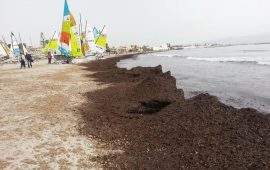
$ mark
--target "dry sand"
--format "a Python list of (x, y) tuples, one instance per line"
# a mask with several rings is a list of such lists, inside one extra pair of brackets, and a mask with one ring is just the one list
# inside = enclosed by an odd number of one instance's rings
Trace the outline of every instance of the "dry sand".
[(82, 66), (74, 65), (48, 65), (44, 60), (37, 63), (33, 63), (33, 69), (19, 69), (19, 65), (9, 64), (0, 66), (0, 128), (0, 169), (76, 169), (84, 168), (82, 169), (100, 168), (100, 166), (94, 162), (94, 157), (106, 154), (110, 152), (97, 148), (102, 144), (90, 138), (92, 136), (84, 136), (80, 135), (80, 130), (84, 124), (77, 108), (84, 104), (86, 100), (84, 93), (100, 89), (105, 87), (105, 85), (99, 85), (84, 75), (92, 73), (84, 70)]

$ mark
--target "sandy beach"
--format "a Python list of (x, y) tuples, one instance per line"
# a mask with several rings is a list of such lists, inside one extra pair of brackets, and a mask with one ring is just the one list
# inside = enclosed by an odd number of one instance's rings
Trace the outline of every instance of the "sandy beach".
[(139, 169), (255, 169), (270, 169), (270, 116), (260, 113), (253, 109), (236, 109), (221, 103), (217, 98), (208, 94), (201, 94), (187, 100), (184, 97), (183, 90), (177, 88), (175, 79), (169, 72), (163, 73), (161, 66), (150, 68), (139, 67), (130, 70), (116, 67), (116, 63), (122, 59), (133, 57), (134, 55), (124, 56), (92, 61), (87, 64), (76, 65), (72, 64), (49, 65), (43, 60), (34, 64), (32, 69), (19, 69), (17, 65), (1, 65), (0, 89), (1, 95), (0, 114), (0, 169)]
[(10, 0), (1, 2), (0, 61), (0, 170), (104, 170), (213, 170), (270, 170), (270, 9), (270, 1), (238, 1), (230, 0), (222, 1), (206, 0), (202, 1), (190, 0), (146, 1), (142, 0), (126, 1), (91, 1), (53, 0), (39, 1), (33, 0), (21, 1)]
[(105, 86), (100, 85), (85, 76), (91, 73), (76, 65), (48, 65), (44, 59), (38, 63), (34, 63), (32, 69), (19, 69), (19, 65), (9, 64), (0, 66), (0, 91), (1, 95), (0, 102), (0, 164), (0, 169), (81, 169), (100, 168), (95, 162), (89, 159), (100, 154), (108, 153), (98, 149), (99, 144), (88, 136), (84, 136), (80, 135), (80, 128), (84, 126), (82, 118), (78, 111), (78, 107), (87, 102), (84, 93), (104, 88)]

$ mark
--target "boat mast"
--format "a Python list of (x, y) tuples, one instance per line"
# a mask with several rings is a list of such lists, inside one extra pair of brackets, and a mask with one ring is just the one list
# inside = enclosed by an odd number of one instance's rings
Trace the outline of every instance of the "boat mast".
[(14, 49), (13, 40), (13, 36), (12, 38), (13, 34), (12, 36), (13, 33), (11, 31), (11, 46), (13, 51), (12, 51), (14, 54)]
[[(62, 24), (60, 36), (61, 39), (61, 36), (63, 29), (64, 18), (64, 14), (63, 13)], [(66, 0), (64, 2), (64, 10), (62, 11), (65, 11), (65, 8)], [(61, 43), (60, 41), (61, 49), (62, 49), (62, 41)], [(61, 50), (60, 49), (61, 55), (62, 57), (62, 50)]]
[(87, 27), (87, 21), (86, 19), (85, 31), (85, 37), (86, 39)]
[(78, 14), (80, 15), (80, 19), (79, 30), (79, 34), (81, 37), (82, 32), (81, 28), (82, 28), (81, 15), (82, 14)]
[(88, 46), (86, 38), (87, 30), (87, 21), (86, 19), (85, 31), (84, 32), (84, 36), (82, 36), (83, 39), (82, 44), (84, 44), (84, 48), (85, 47), (84, 49), (83, 46), (82, 46), (83, 50), (84, 54), (85, 57), (86, 53), (86, 49), (88, 49)]

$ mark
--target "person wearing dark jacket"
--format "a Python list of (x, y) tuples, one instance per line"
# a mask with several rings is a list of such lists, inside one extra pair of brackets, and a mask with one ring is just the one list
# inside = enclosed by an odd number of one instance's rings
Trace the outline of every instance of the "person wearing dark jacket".
[(28, 54), (27, 52), (26, 56), (25, 56), (27, 61), (28, 67), (29, 69), (31, 67), (32, 69), (32, 64), (33, 60), (31, 54)]
[(24, 66), (25, 69), (25, 56), (24, 55), (20, 55), (19, 60), (21, 64), (21, 70)]

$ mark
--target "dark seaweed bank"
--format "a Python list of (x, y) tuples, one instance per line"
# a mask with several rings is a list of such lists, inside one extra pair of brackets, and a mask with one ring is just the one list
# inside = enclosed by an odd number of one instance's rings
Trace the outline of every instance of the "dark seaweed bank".
[(119, 60), (135, 56), (129, 55), (91, 62), (86, 65), (88, 70), (96, 73), (90, 76), (102, 84), (111, 84), (108, 88), (86, 94), (90, 103), (80, 109), (86, 124), (80, 132), (85, 135), (90, 135), (105, 143), (104, 149), (122, 150), (123, 152), (111, 154), (101, 157), (90, 158), (92, 161), (96, 161), (104, 166), (105, 169), (209, 169), (270, 169), (270, 116), (260, 113), (253, 109), (237, 109), (226, 105), (222, 103), (214, 96), (207, 94), (200, 94), (190, 99), (184, 99), (184, 95), (182, 90), (176, 88), (176, 80), (169, 72), (163, 73), (161, 66), (150, 68), (139, 67), (129, 70), (117, 67), (116, 64)]

